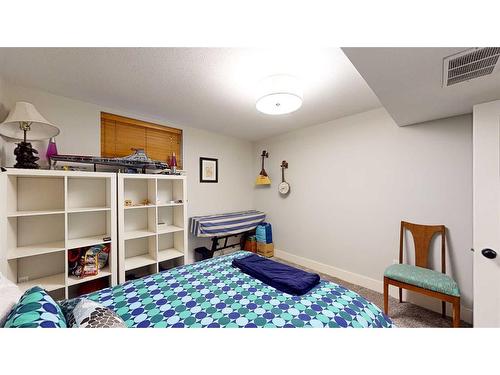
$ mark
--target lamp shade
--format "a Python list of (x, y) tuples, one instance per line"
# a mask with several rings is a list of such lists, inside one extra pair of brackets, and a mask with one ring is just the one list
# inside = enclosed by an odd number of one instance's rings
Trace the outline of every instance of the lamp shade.
[(25, 102), (17, 102), (13, 110), (11, 110), (8, 116), (2, 124), (0, 124), (0, 134), (13, 139), (24, 139), (24, 131), (20, 128), (20, 123), (26, 122), (31, 124), (29, 131), (27, 133), (27, 140), (34, 141), (48, 139), (57, 136), (59, 133), (59, 129), (43, 117), (31, 103)]

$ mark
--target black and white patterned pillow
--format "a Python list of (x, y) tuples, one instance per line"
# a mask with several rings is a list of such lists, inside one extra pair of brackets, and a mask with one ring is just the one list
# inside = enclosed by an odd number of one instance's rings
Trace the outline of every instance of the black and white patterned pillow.
[(77, 328), (126, 328), (124, 321), (113, 311), (106, 307), (96, 302), (83, 298), (82, 298), (70, 312), (66, 316), (68, 327)]

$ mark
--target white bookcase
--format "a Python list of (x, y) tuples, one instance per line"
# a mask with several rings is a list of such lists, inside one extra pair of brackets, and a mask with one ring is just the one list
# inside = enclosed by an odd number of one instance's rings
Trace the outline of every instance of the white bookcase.
[[(187, 253), (187, 192), (185, 176), (173, 176), (153, 174), (118, 174), (118, 196), (119, 280), (120, 284), (126, 281), (132, 276), (137, 277), (158, 272), (165, 269), (185, 263)], [(132, 206), (125, 206), (125, 200), (131, 201)], [(147, 200), (149, 204), (144, 204)]]
[[(7, 172), (0, 172), (0, 270), (7, 278), (16, 283), (24, 290), (38, 284), (47, 290), (56, 298), (71, 298), (78, 295), (79, 284), (100, 278), (107, 278), (109, 287), (117, 284), (116, 173), (7, 169)], [(98, 275), (82, 278), (68, 276), (68, 250), (100, 244), (111, 243), (108, 266), (100, 271)], [(110, 241), (105, 241), (104, 237), (109, 237)]]

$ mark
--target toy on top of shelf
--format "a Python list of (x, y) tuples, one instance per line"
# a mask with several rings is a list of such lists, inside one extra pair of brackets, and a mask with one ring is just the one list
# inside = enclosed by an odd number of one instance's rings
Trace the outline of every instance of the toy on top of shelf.
[(125, 207), (135, 207), (144, 206), (148, 206), (152, 205), (152, 202), (148, 199), (144, 199), (139, 203), (134, 204), (131, 199), (126, 199), (124, 202)]
[(132, 154), (124, 157), (112, 158), (108, 158), (92, 156), (76, 155), (55, 155), (51, 156), (51, 160), (54, 164), (58, 161), (71, 162), (89, 164), (93, 164), (95, 171), (97, 165), (119, 166), (124, 167), (138, 171), (142, 169), (142, 173), (146, 173), (146, 169), (161, 170), (169, 169), (169, 165), (161, 161), (153, 160), (148, 157), (143, 149), (135, 148), (131, 149), (135, 152)]

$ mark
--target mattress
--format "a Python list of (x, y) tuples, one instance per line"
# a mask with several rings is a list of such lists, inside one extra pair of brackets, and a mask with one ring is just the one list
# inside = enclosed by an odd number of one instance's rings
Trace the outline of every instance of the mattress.
[[(319, 285), (303, 296), (289, 295), (269, 286), (231, 266), (233, 258), (246, 256), (249, 252), (239, 251), (228, 255), (172, 269), (89, 294), (84, 297), (102, 304), (115, 311), (125, 322), (128, 327), (236, 327), (282, 327), (286, 328), (305, 327), (393, 327), (391, 320), (375, 305), (356, 293), (337, 284), (322, 280)], [(74, 299), (63, 302), (66, 309), (70, 309), (75, 306), (79, 299)]]
[(197, 237), (209, 237), (222, 236), (242, 233), (256, 228), (258, 224), (264, 221), (266, 216), (264, 212), (253, 210), (245, 211), (213, 215), (192, 217), (190, 223), (190, 230), (193, 235)]

